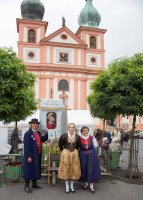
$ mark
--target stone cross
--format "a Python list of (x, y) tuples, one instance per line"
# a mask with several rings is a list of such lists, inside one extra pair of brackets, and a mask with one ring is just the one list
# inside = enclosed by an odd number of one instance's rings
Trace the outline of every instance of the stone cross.
[(65, 19), (66, 18), (62, 17), (62, 25), (64, 28), (65, 24)]
[(61, 97), (63, 101), (64, 106), (65, 104), (65, 102), (66, 96), (64, 89)]

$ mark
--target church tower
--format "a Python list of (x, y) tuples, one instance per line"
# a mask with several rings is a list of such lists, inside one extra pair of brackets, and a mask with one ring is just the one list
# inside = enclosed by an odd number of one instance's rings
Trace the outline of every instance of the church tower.
[(86, 55), (85, 60), (86, 58), (86, 64), (91, 67), (96, 68), (105, 68), (105, 63), (104, 52), (105, 54), (104, 45), (104, 35), (106, 31), (105, 29), (100, 29), (99, 26), (101, 20), (101, 16), (93, 5), (92, 0), (85, 0), (86, 2), (85, 7), (82, 9), (78, 18), (78, 22), (80, 26), (76, 33), (77, 36), (79, 37), (87, 44)]
[(21, 13), (22, 19), (17, 19), (17, 32), (19, 33), (18, 50), (18, 56), (21, 60), (22, 58), (24, 62), (31, 63), (39, 63), (41, 55), (40, 54), (40, 49), (39, 44), (40, 40), (44, 38), (45, 36), (46, 31), (48, 23), (49, 22), (42, 21), (43, 19), (45, 9), (44, 6), (41, 1), (37, 0), (23, 0), (21, 4)]

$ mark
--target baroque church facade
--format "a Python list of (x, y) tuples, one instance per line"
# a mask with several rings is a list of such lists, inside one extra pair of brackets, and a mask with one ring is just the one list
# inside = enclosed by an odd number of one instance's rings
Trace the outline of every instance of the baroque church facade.
[(87, 0), (84, 8), (82, 9), (78, 19), (79, 27), (75, 34), (66, 26), (64, 17), (61, 28), (46, 37), (46, 31), (48, 27), (48, 21), (43, 21), (43, 17), (45, 8), (41, 1), (37, 0), (23, 0), (21, 4), (21, 12), (22, 18), (17, 20), (17, 31), (19, 35), (18, 46), (18, 57), (23, 60), (24, 64), (27, 66), (27, 70), (33, 73), (37, 76), (37, 79), (35, 87), (37, 101), (41, 98), (54, 99), (65, 98), (65, 101), (67, 109), (78, 110), (84, 110), (88, 109), (88, 105), (86, 99), (90, 92), (90, 84), (98, 75), (101, 72), (105, 69), (104, 60), (104, 35), (107, 30), (98, 28), (101, 17), (96, 9), (93, 5), (91, 0)]
[[(75, 34), (66, 25), (65, 19), (63, 17), (61, 28), (49, 35), (46, 35), (46, 31), (48, 27), (48, 21), (43, 21), (43, 18), (45, 10), (43, 3), (39, 0), (23, 0), (21, 4), (21, 18), (17, 18), (17, 31), (19, 35), (18, 44), (18, 57), (22, 59), (28, 70), (37, 76), (35, 87), (37, 102), (39, 102), (40, 98), (49, 99), (63, 99), (68, 110), (88, 110), (89, 108), (87, 101), (87, 97), (90, 93), (90, 84), (101, 72), (105, 70), (105, 61), (104, 36), (107, 30), (99, 28), (101, 17), (100, 15), (94, 6), (92, 0), (85, 0), (84, 8), (82, 8), (77, 20), (79, 25), (79, 27)], [(119, 127), (123, 124), (132, 124), (132, 117), (123, 119), (121, 116), (116, 120)], [(97, 119), (96, 126), (102, 128), (102, 120)], [(143, 119), (139, 118), (138, 123), (143, 125)]]

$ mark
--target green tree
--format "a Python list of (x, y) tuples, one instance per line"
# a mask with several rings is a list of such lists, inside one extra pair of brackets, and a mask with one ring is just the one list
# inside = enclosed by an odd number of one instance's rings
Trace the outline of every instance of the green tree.
[(108, 90), (108, 82), (110, 81), (110, 77), (106, 71), (104, 71), (98, 76), (96, 80), (93, 81), (91, 85), (92, 93), (87, 97), (87, 101), (88, 101), (91, 113), (94, 117), (97, 117), (103, 119), (103, 131), (105, 131), (105, 120), (111, 120), (115, 119), (116, 115), (116, 114), (109, 109), (108, 102), (109, 97), (110, 99), (110, 94)]
[[(7, 123), (14, 121), (15, 123), (15, 129), (14, 133), (16, 138), (17, 130), (17, 122), (21, 120), (23, 120), (28, 116), (32, 114), (37, 108), (36, 104), (34, 88), (35, 79), (35, 75), (28, 73), (25, 66), (22, 62), (22, 61), (17, 58), (16, 54), (12, 49), (6, 48), (0, 48), (0, 121), (4, 121), (2, 122)], [(17, 146), (17, 144), (14, 145)]]
[(108, 113), (116, 114), (126, 116), (133, 116), (133, 121), (131, 135), (129, 155), (128, 171), (128, 175), (132, 178), (138, 170), (134, 167), (134, 165), (138, 167), (136, 162), (137, 160), (136, 155), (134, 155), (134, 133), (136, 121), (136, 116), (142, 116), (143, 114), (143, 54), (139, 53), (140, 54), (135, 54), (134, 56), (127, 58), (129, 57), (120, 58), (116, 60), (109, 64), (109, 68), (102, 74), (97, 78), (97, 82), (95, 81), (92, 85), (91, 87), (93, 91), (96, 95), (99, 94), (98, 101), (99, 103), (101, 100), (101, 105), (104, 110), (104, 105), (105, 107), (105, 112), (107, 108)]

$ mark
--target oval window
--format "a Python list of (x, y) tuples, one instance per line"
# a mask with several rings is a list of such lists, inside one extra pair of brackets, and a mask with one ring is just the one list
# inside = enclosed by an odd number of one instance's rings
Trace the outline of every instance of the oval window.
[(92, 63), (95, 63), (96, 61), (95, 57), (92, 57), (91, 60)]
[(34, 57), (34, 53), (33, 52), (29, 52), (28, 54), (29, 58), (33, 58)]
[(67, 39), (67, 35), (64, 34), (62, 35), (61, 36), (62, 39)]

